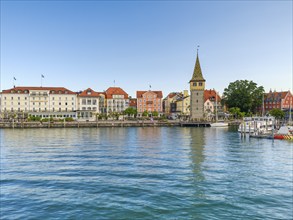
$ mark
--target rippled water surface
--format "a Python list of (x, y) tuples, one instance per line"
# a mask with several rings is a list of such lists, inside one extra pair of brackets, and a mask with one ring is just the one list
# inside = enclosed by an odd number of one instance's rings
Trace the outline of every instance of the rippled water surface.
[(236, 131), (229, 129), (199, 128), (181, 128), (112, 128), (50, 129), (0, 130), (1, 146), (1, 219), (293, 219), (293, 142), (252, 139), (241, 139)]

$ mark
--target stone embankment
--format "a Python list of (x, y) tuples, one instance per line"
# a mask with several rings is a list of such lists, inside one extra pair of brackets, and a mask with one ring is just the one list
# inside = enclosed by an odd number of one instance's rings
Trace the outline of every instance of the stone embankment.
[[(0, 122), (0, 128), (73, 128), (94, 127), (173, 127), (177, 126), (186, 127), (210, 127), (210, 122), (182, 122), (173, 120), (165, 121), (150, 121), (138, 120), (136, 121), (108, 121), (86, 122), (80, 122), (76, 121), (72, 122)], [(236, 125), (240, 123), (234, 121), (229, 123), (229, 125)]]

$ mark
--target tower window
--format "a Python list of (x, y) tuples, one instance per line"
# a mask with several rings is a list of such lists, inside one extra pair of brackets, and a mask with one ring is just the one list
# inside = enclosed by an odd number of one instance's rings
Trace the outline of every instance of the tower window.
[(193, 86), (197, 86), (197, 83), (195, 82), (194, 81)]
[(202, 82), (199, 82), (199, 86), (202, 86), (203, 85)]

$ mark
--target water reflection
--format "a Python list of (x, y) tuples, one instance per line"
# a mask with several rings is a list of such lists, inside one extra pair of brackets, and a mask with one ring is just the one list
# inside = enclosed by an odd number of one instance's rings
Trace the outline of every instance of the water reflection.
[(202, 168), (202, 165), (205, 160), (205, 154), (204, 156), (205, 150), (205, 128), (194, 128), (190, 129), (190, 154), (192, 163), (191, 165), (193, 173), (193, 179), (196, 191), (196, 197), (200, 198), (204, 198), (205, 196), (204, 190), (202, 190), (202, 188), (201, 184), (205, 179)]

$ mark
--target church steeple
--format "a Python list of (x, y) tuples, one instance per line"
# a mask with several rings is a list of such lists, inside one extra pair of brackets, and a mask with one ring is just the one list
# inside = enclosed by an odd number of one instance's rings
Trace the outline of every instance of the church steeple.
[(205, 81), (205, 79), (203, 77), (201, 69), (198, 55), (198, 50), (197, 52), (197, 56), (195, 65), (192, 78), (190, 81)]

